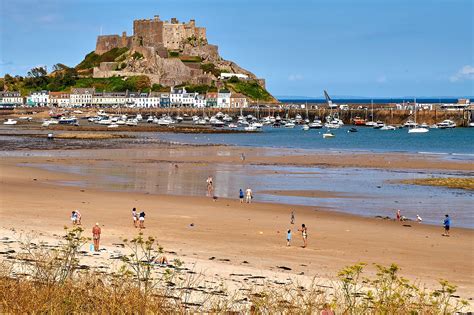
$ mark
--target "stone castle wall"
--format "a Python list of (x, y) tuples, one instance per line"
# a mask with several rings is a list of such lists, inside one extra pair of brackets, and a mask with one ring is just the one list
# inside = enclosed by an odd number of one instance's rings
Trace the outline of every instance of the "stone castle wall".
[(134, 20), (133, 25), (133, 36), (127, 36), (124, 31), (121, 35), (102, 35), (98, 36), (95, 53), (102, 54), (111, 49), (125, 47), (132, 48), (142, 46), (154, 47), (162, 50), (163, 47), (170, 50), (177, 50), (182, 48), (185, 40), (191, 37), (207, 41), (205, 27), (195, 27), (195, 21), (191, 20), (187, 23), (180, 23), (177, 19), (173, 18), (169, 21), (161, 21), (158, 15), (152, 19), (148, 19)]
[(123, 31), (122, 36), (116, 35), (102, 35), (98, 36), (97, 40), (95, 53), (100, 54), (102, 54), (114, 48), (119, 48), (126, 47), (131, 48), (133, 39), (131, 36), (127, 36), (125, 31), (124, 33)]

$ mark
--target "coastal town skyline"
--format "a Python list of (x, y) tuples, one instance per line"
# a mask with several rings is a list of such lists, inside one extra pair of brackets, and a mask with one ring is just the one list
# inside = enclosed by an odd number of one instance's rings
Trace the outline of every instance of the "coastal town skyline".
[[(158, 14), (166, 19), (176, 16), (180, 20), (194, 19), (206, 28), (210, 42), (218, 44), (221, 55), (251, 69), (259, 76), (266, 78), (268, 90), (277, 97), (290, 96), (320, 97), (323, 89), (328, 88), (333, 96), (346, 95), (366, 97), (429, 96), (472, 96), (474, 71), (472, 64), (472, 19), (469, 15), (473, 3), (468, 1), (438, 1), (430, 6), (425, 0), (398, 6), (396, 2), (380, 5), (370, 0), (354, 5), (344, 2), (348, 12), (341, 13), (341, 0), (334, 5), (324, 1), (315, 3), (305, 2), (298, 8), (279, 2), (272, 5), (273, 10), (258, 10), (269, 6), (267, 1), (252, 3), (244, 1), (221, 4), (218, 9), (213, 1), (206, 1), (196, 4), (186, 1), (178, 5), (166, 1), (158, 3), (143, 1), (130, 13), (130, 3), (120, 1), (92, 4), (88, 1), (42, 2), (39, 12), (35, 1), (20, 1), (13, 3), (2, 2), (2, 45), (0, 61), (0, 74), (25, 75), (33, 66), (46, 65), (50, 70), (52, 65), (59, 62), (74, 66), (89, 52), (94, 49), (96, 36), (101, 34), (115, 34), (125, 30), (130, 32), (130, 20)], [(279, 23), (276, 16), (285, 12), (287, 23)], [(117, 6), (115, 11), (104, 10), (111, 5)], [(82, 5), (92, 6), (94, 10), (85, 10)], [(428, 19), (444, 23), (426, 23)], [(75, 37), (66, 36), (74, 31)], [(58, 35), (61, 39), (61, 45), (56, 39)], [(245, 10), (252, 6), (257, 10)], [(287, 45), (279, 45), (283, 40)]]

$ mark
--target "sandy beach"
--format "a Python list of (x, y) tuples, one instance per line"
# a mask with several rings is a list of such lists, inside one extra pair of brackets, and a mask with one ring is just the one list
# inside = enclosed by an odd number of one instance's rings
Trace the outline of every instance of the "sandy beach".
[[(296, 213), (296, 225), (290, 225), (290, 206), (268, 203), (240, 204), (237, 199), (218, 198), (216, 202), (207, 197), (160, 195), (106, 191), (98, 189), (65, 186), (57, 184), (71, 179), (71, 174), (48, 171), (32, 167), (19, 166), (19, 163), (65, 163), (73, 165), (84, 163), (93, 164), (110, 160), (119, 163), (127, 159), (139, 163), (148, 159), (176, 164), (178, 170), (202, 163), (244, 163), (239, 159), (241, 151), (246, 154), (246, 163), (261, 165), (288, 163), (286, 155), (274, 156), (270, 152), (258, 149), (230, 147), (188, 147), (176, 146), (165, 149), (149, 150), (144, 153), (150, 158), (135, 157), (135, 153), (127, 150), (96, 150), (89, 156), (71, 151), (64, 151), (59, 154), (37, 154), (33, 151), (20, 157), (4, 157), (0, 163), (1, 182), (0, 226), (5, 231), (11, 229), (32, 230), (46, 235), (61, 234), (64, 226), (69, 224), (71, 210), (80, 209), (83, 217), (83, 226), (88, 230), (98, 221), (103, 229), (103, 244), (109, 246), (136, 235), (138, 231), (133, 227), (130, 210), (134, 207), (147, 213), (145, 235), (154, 235), (166, 250), (173, 251), (185, 261), (194, 260), (203, 262), (202, 267), (218, 274), (222, 264), (226, 272), (252, 269), (255, 273), (268, 272), (332, 279), (342, 267), (360, 262), (383, 264), (397, 263), (401, 268), (401, 274), (410, 279), (419, 281), (430, 288), (436, 288), (438, 279), (445, 279), (458, 286), (459, 296), (468, 299), (474, 298), (473, 273), (474, 233), (472, 229), (454, 228), (451, 237), (442, 237), (442, 227), (408, 222), (403, 223), (373, 218), (366, 218), (334, 212), (329, 209), (299, 206), (291, 207)], [(393, 168), (446, 169), (471, 172), (473, 164), (402, 155), (348, 155), (335, 159), (332, 155), (308, 156), (295, 154), (291, 160), (293, 164)], [(308, 228), (308, 248), (302, 248), (302, 237), (296, 230), (303, 222)], [(286, 247), (286, 231), (289, 227), (294, 231), (292, 247)], [(296, 194), (325, 197), (324, 193), (311, 193), (303, 191)], [(75, 180), (92, 175), (74, 175)], [(281, 265), (291, 269), (281, 272)], [(232, 154), (219, 154), (224, 151)]]

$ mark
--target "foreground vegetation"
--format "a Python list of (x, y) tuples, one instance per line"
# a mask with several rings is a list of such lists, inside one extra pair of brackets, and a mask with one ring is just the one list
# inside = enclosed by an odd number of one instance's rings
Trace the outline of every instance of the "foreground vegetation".
[(306, 286), (295, 283), (274, 288), (268, 286), (248, 288), (233, 293), (221, 285), (211, 293), (204, 292), (197, 277), (182, 272), (180, 260), (173, 261), (175, 269), (168, 269), (159, 277), (154, 271), (154, 266), (148, 262), (164, 252), (152, 237), (146, 238), (141, 234), (131, 240), (124, 240), (125, 245), (132, 253), (122, 257), (123, 266), (114, 273), (101, 273), (88, 270), (81, 265), (78, 258), (80, 249), (88, 240), (82, 236), (82, 229), (76, 228), (67, 232), (64, 245), (56, 250), (39, 246), (29, 240), (24, 243), (23, 251), (14, 263), (3, 262), (0, 268), (0, 313), (180, 313), (199, 312), (228, 313), (233, 311), (270, 314), (276, 313), (309, 314), (318, 313), (323, 310), (340, 314), (449, 314), (463, 310), (467, 303), (453, 298), (456, 288), (445, 281), (440, 281), (441, 289), (430, 292), (399, 276), (399, 269), (395, 264), (388, 267), (376, 266), (378, 272), (374, 278), (367, 278), (362, 275), (366, 264), (360, 263), (341, 270), (332, 288), (321, 286), (315, 281)]
[(417, 185), (438, 186), (451, 188), (471, 190), (474, 190), (474, 178), (456, 178), (450, 177), (452, 178), (429, 178), (415, 179), (403, 180), (402, 183), (407, 184)]

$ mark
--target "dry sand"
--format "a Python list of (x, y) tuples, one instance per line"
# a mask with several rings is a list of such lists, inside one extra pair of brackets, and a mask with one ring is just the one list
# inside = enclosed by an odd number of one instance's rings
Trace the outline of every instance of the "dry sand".
[[(17, 166), (19, 162), (40, 162), (46, 158), (23, 157), (19, 159), (4, 158), (0, 163), (0, 209), (1, 227), (5, 229), (14, 228), (41, 232), (46, 235), (61, 234), (72, 210), (80, 208), (83, 218), (83, 225), (89, 230), (95, 222), (101, 222), (103, 233), (103, 243), (109, 246), (125, 237), (130, 238), (138, 232), (132, 225), (130, 210), (134, 207), (147, 212), (145, 235), (154, 235), (167, 250), (174, 251), (185, 260), (190, 258), (205, 261), (214, 256), (216, 264), (207, 266), (218, 274), (221, 264), (226, 271), (252, 268), (257, 273), (261, 271), (278, 271), (277, 265), (292, 268), (285, 273), (298, 274), (302, 272), (309, 277), (333, 278), (342, 267), (359, 262), (386, 264), (397, 263), (402, 269), (402, 274), (413, 280), (417, 279), (434, 289), (438, 279), (446, 279), (459, 286), (460, 296), (468, 299), (474, 297), (474, 254), (473, 229), (453, 229), (451, 237), (441, 237), (443, 228), (413, 223), (405, 224), (391, 221), (360, 217), (325, 211), (311, 207), (291, 206), (296, 212), (296, 225), (290, 225), (290, 206), (266, 203), (241, 204), (236, 200), (219, 199), (215, 202), (205, 197), (177, 196), (114, 192), (59, 186), (56, 181), (71, 179), (71, 175)], [(252, 149), (209, 147), (178, 147), (171, 150), (160, 150), (150, 153), (154, 159), (199, 163), (241, 163), (239, 155), (244, 149), (247, 156), (246, 163), (265, 164), (286, 163), (285, 157), (269, 155), (262, 150)], [(471, 171), (473, 166), (466, 163), (431, 160), (395, 156), (356, 157), (349, 156), (336, 160), (332, 157), (307, 157), (303, 155), (292, 159), (292, 163), (319, 165), (327, 163), (336, 166), (359, 166), (368, 165), (372, 167), (443, 168)], [(104, 150), (86, 158), (48, 158), (50, 163), (57, 159), (64, 163), (95, 163), (95, 156), (101, 156), (103, 160), (134, 159), (124, 150)], [(296, 229), (304, 222), (308, 228), (308, 248), (301, 248), (302, 240)], [(292, 228), (294, 235), (292, 247), (286, 247), (285, 237), (287, 228)], [(233, 152), (230, 156), (216, 154), (223, 150)]]

